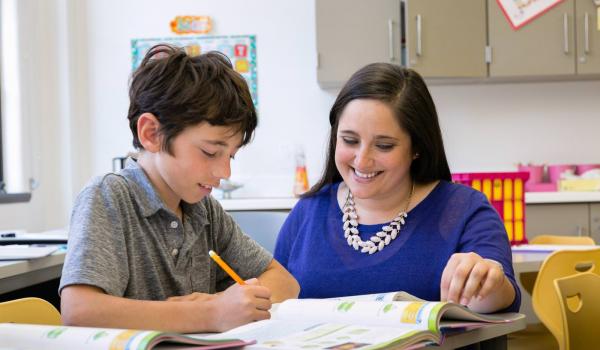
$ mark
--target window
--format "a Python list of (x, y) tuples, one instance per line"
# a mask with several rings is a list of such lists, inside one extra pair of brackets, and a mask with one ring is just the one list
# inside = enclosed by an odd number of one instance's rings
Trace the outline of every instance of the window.
[[(2, 70), (2, 35), (3, 29), (0, 23), (0, 194), (5, 194), (6, 190), (4, 179), (4, 168), (3, 145), (3, 140), (2, 135), (3, 127), (2, 129), (3, 120), (2, 116), (3, 108), (3, 101), (2, 96), (3, 87)], [(3, 19), (3, 1), (0, 4), (0, 19)]]
[(20, 109), (21, 100), (20, 93), (17, 30), (17, 8), (18, 0), (0, 0), (0, 203), (6, 203), (25, 202), (30, 200), (31, 196), (27, 187), (24, 175), (22, 136), (22, 115)]
[[(0, 93), (0, 194), (2, 194), (6, 192), (4, 180), (4, 169), (3, 163), (4, 165), (3, 149), (2, 128), (2, 97)], [(2, 91), (2, 79), (0, 74), (0, 91)], [(0, 73), (1, 71), (1, 65), (0, 67)]]

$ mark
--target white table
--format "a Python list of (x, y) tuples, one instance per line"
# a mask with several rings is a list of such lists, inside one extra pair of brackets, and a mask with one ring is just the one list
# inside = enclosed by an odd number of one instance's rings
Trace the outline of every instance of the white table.
[(492, 324), (488, 324), (479, 328), (469, 330), (448, 336), (446, 338), (441, 346), (434, 345), (428, 346), (425, 348), (438, 349), (453, 349), (473, 344), (481, 343), (481, 349), (494, 350), (507, 349), (507, 339), (506, 335), (525, 329), (527, 319), (524, 317), (522, 318), (510, 323)]
[(0, 294), (9, 292), (55, 279), (60, 277), (61, 275), (66, 252), (64, 250), (60, 250), (49, 256), (36, 259), (26, 260), (4, 261), (0, 261)]
[(531, 324), (540, 322), (533, 309), (531, 296), (528, 291), (525, 290), (521, 284), (519, 276), (521, 273), (530, 272), (538, 272), (543, 262), (551, 252), (513, 252), (512, 255), (514, 272), (516, 281), (521, 291), (521, 305), (520, 312), (526, 315), (527, 319), (527, 323)]

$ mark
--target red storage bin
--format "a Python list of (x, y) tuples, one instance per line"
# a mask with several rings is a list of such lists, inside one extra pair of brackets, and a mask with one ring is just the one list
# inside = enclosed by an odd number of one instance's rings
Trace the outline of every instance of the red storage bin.
[(460, 183), (480, 191), (486, 196), (492, 205), (498, 212), (504, 223), (511, 245), (523, 244), (527, 243), (525, 228), (525, 196), (524, 183), (529, 179), (529, 172), (495, 172), (493, 173), (458, 173), (452, 174), (452, 180), (456, 183)]

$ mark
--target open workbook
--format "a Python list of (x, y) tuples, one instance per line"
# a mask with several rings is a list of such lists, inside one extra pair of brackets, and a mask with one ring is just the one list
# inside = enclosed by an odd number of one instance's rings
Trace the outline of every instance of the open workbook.
[(34, 325), (3, 323), (0, 327), (0, 349), (38, 350), (45, 349), (78, 350), (82, 349), (95, 350), (131, 350), (164, 349), (168, 348), (175, 349), (199, 349), (206, 350), (217, 349), (236, 348), (253, 343), (253, 341), (245, 341), (214, 336), (210, 339), (182, 335), (180, 334), (138, 330), (92, 328), (59, 326)]
[(524, 315), (514, 313), (486, 315), (476, 313), (458, 304), (445, 302), (428, 302), (414, 297), (409, 294), (400, 292), (357, 296), (333, 299), (295, 299), (286, 301), (272, 308), (272, 319), (249, 324), (219, 335), (241, 339), (258, 341), (249, 348), (274, 349), (376, 349), (418, 347), (430, 344), (442, 344), (446, 335), (486, 326), (490, 323), (503, 323), (512, 322), (522, 319)]

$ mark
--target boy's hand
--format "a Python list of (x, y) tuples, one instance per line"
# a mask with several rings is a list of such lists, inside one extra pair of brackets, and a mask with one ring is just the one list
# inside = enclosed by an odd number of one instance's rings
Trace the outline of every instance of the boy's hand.
[(498, 263), (483, 258), (475, 253), (455, 253), (450, 258), (443, 272), (441, 280), (440, 290), (442, 302), (446, 300), (466, 305), (470, 303), (474, 296), (478, 300), (484, 299), (494, 291), (500, 288), (504, 282), (505, 278), (504, 273), (501, 267)]
[(214, 296), (214, 326), (216, 331), (221, 332), (255, 321), (262, 320), (270, 318), (269, 310), (271, 306), (271, 292), (267, 287), (261, 286), (258, 280), (254, 278), (247, 281), (245, 285), (234, 284), (222, 293)]

